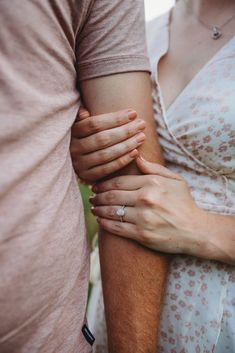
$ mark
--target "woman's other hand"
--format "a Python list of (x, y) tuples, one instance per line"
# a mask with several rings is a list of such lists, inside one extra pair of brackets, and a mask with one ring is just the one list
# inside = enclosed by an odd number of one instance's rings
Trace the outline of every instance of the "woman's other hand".
[[(198, 208), (193, 199), (186, 183), (180, 175), (174, 173), (162, 166), (137, 158), (136, 162), (141, 172), (147, 175), (125, 176), (118, 177), (93, 186), (93, 191), (99, 193), (91, 199), (93, 214), (98, 217), (98, 221), (103, 228), (112, 233), (121, 236), (133, 239), (150, 248), (156, 250), (169, 253), (185, 253), (193, 255), (202, 256), (204, 251), (206, 251), (206, 238), (200, 237), (197, 228), (202, 221), (205, 212)], [(117, 209), (123, 205), (125, 205), (125, 215), (122, 222), (116, 214)]]
[(73, 165), (76, 173), (82, 180), (88, 183), (93, 183), (98, 180), (121, 169), (130, 163), (138, 156), (138, 152), (137, 148), (144, 142), (145, 138), (143, 131), (145, 128), (145, 121), (137, 118), (137, 113), (131, 109), (111, 113), (94, 116), (90, 116), (89, 112), (85, 109), (81, 108), (78, 114), (78, 118), (72, 128), (72, 135), (70, 148)]

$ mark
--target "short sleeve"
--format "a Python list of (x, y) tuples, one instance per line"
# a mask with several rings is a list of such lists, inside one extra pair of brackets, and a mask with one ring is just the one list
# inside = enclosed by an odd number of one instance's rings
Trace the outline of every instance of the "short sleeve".
[(77, 53), (76, 51), (78, 77), (80, 81), (102, 76), (110, 75), (116, 73), (120, 73), (134, 71), (150, 71), (146, 45), (145, 23), (144, 8), (144, 0), (94, 0), (90, 10), (89, 15), (77, 39)]

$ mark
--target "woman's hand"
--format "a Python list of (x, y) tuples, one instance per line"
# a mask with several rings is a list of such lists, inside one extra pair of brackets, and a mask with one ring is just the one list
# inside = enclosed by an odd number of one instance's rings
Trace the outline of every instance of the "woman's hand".
[[(195, 255), (202, 256), (205, 249), (206, 239), (198, 236), (196, 225), (200, 223), (204, 215), (202, 210), (197, 207), (183, 178), (162, 166), (148, 162), (138, 157), (136, 161), (140, 170), (147, 175), (139, 175), (123, 176), (112, 179), (93, 186), (93, 191), (99, 193), (91, 199), (93, 213), (102, 227), (113, 234), (133, 239), (152, 249), (169, 253), (184, 253)], [(123, 205), (125, 205), (123, 221), (116, 215), (116, 211)]]
[(145, 138), (143, 131), (145, 128), (145, 123), (142, 119), (137, 119), (137, 113), (131, 109), (95, 116), (90, 116), (89, 112), (83, 108), (80, 108), (77, 120), (72, 128), (72, 134), (70, 150), (73, 164), (75, 171), (80, 178), (88, 183), (92, 183), (102, 178), (119, 170), (133, 161), (138, 156), (138, 152), (137, 148), (144, 142)]

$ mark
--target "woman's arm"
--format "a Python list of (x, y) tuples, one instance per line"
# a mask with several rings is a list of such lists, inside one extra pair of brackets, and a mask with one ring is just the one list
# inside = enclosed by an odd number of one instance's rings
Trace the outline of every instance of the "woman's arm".
[[(182, 177), (159, 165), (151, 163), (138, 158), (137, 163), (140, 169), (148, 175), (143, 176), (121, 177), (93, 186), (94, 191), (99, 193), (91, 201), (94, 206), (92, 210), (98, 218), (99, 223), (107, 230), (117, 235), (135, 240), (148, 247), (154, 250), (170, 253), (176, 253), (187, 254), (203, 258), (217, 260), (235, 265), (235, 217), (209, 213), (199, 208), (194, 201), (187, 185)], [(125, 212), (124, 223), (120, 222), (116, 215), (116, 211), (122, 204), (126, 204)]]

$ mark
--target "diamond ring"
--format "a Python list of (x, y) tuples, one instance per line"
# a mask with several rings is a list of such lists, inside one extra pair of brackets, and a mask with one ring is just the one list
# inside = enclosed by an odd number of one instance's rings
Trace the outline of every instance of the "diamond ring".
[(126, 206), (125, 205), (117, 209), (116, 214), (120, 219), (121, 222), (125, 221), (124, 220), (125, 212), (125, 208)]

